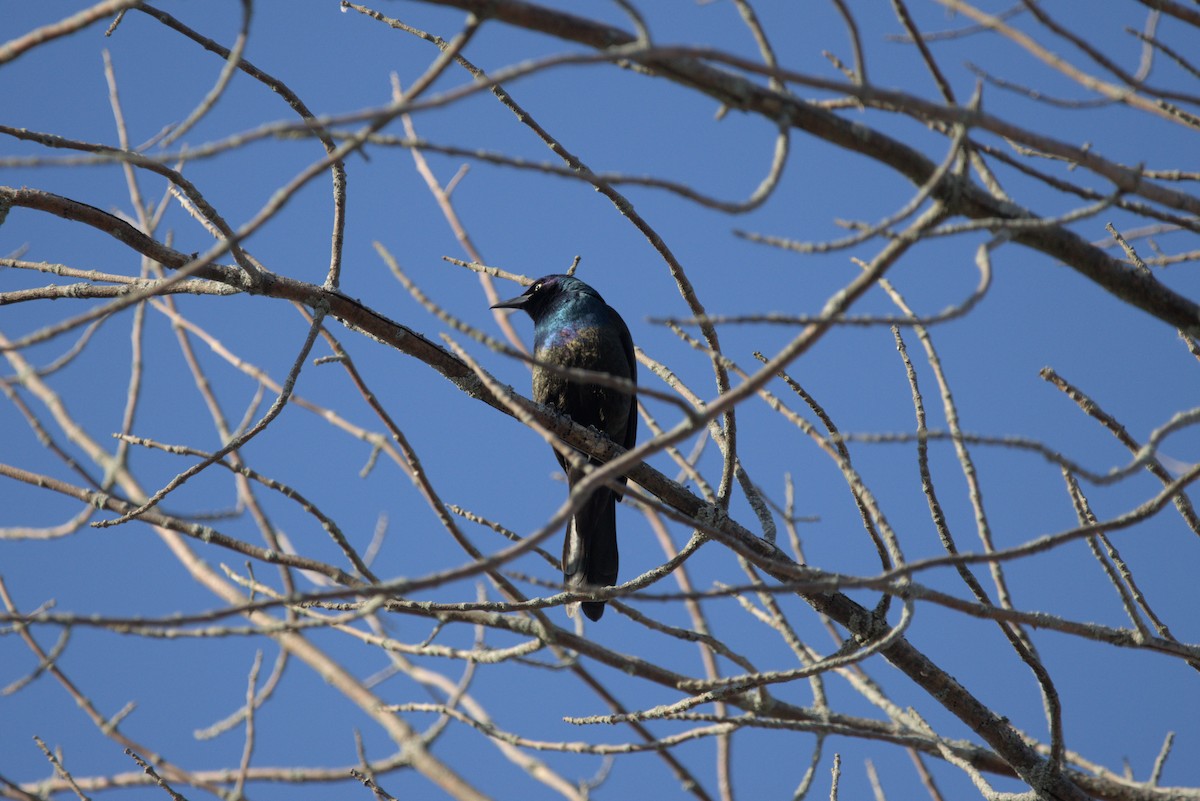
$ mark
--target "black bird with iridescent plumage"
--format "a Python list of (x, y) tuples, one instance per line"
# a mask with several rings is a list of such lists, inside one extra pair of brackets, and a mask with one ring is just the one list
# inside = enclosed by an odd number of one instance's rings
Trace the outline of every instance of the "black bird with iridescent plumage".
[[(492, 308), (524, 309), (534, 321), (534, 358), (537, 362), (610, 374), (636, 383), (636, 363), (632, 340), (626, 324), (592, 287), (571, 275), (549, 275), (535, 281), (521, 296), (494, 304)], [(636, 437), (637, 413), (635, 396), (615, 388), (571, 379), (536, 364), (533, 369), (533, 399), (571, 417), (578, 424), (593, 427), (627, 449), (633, 447)], [(601, 486), (580, 507), (567, 529), (562, 562), (565, 586), (572, 589), (615, 585), (618, 569), (615, 502), (622, 496), (621, 492)], [(556, 451), (556, 457), (567, 474), (568, 485), (573, 488), (583, 477), (583, 472), (574, 468)], [(583, 601), (583, 611), (591, 620), (599, 620), (605, 609), (604, 601)]]

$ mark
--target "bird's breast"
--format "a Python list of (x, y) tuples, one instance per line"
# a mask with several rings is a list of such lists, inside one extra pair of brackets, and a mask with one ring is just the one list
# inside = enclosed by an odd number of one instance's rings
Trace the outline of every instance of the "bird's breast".
[(602, 329), (596, 326), (580, 325), (564, 325), (553, 329), (535, 343), (535, 356), (540, 359), (566, 367), (611, 371), (610, 360), (606, 358), (606, 342)]

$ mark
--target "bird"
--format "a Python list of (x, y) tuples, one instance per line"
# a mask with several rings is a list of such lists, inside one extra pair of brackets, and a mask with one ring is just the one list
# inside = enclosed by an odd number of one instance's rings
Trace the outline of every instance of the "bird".
[[(635, 445), (637, 425), (636, 394), (619, 389), (569, 378), (542, 365), (589, 370), (627, 379), (636, 386), (636, 362), (632, 338), (624, 320), (590, 285), (571, 275), (553, 274), (537, 279), (520, 296), (491, 305), (492, 309), (521, 309), (534, 320), (533, 400), (569, 416), (580, 425), (592, 427), (627, 449)], [(562, 562), (564, 584), (572, 590), (615, 585), (619, 567), (615, 504), (625, 493), (605, 486), (595, 489), (574, 515), (565, 535)], [(584, 477), (584, 470), (572, 466), (562, 454), (554, 451), (559, 463), (566, 472), (568, 486), (573, 489)], [(581, 605), (585, 616), (598, 622), (605, 610), (605, 601), (584, 601)], [(574, 607), (568, 607), (568, 614), (574, 617)], [(617, 480), (625, 487), (624, 476)]]

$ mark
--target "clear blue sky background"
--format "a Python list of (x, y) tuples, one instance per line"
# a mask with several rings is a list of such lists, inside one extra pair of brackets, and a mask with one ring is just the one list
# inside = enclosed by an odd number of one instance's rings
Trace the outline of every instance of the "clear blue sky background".
[[(994, 253), (995, 285), (978, 310), (932, 331), (968, 431), (1036, 438), (1098, 472), (1126, 462), (1128, 453), (1037, 374), (1049, 365), (1089, 393), (1140, 439), (1200, 397), (1200, 368), (1171, 329), (1040, 254), (1008, 244)], [(837, 219), (876, 221), (903, 205), (914, 189), (881, 166), (796, 132), (784, 182), (766, 207), (735, 219), (650, 188), (623, 190), (678, 257), (710, 313), (813, 313), (858, 271), (847, 257), (872, 258), (880, 243), (826, 256), (798, 256), (736, 239), (733, 228), (809, 241), (842, 236)], [(580, 274), (626, 317), (636, 342), (706, 399), (716, 394), (708, 361), (648, 318), (687, 314), (666, 267), (641, 235), (600, 195), (579, 182), (475, 162), (454, 194), (455, 207), (487, 263), (530, 276), (563, 271), (578, 254)], [(714, 101), (670, 83), (605, 66), (569, 66), (515, 82), (507, 87), (540, 124), (595, 170), (664, 177), (731, 201), (750, 194), (769, 166), (775, 131), (765, 120), (732, 112), (717, 122)], [(100, 53), (110, 51), (132, 140), (140, 143), (185, 118), (214, 83), (223, 63), (145, 15), (132, 12), (110, 39), (101, 23), (0, 66), (0, 123), (100, 143), (117, 143)], [(518, 423), (468, 398), (424, 365), (336, 325), (331, 326), (412, 443), (443, 498), (528, 533), (537, 529), (565, 495), (547, 446)], [(124, 729), (192, 770), (236, 764), (242, 731), (199, 743), (190, 734), (238, 708), (256, 643), (247, 640), (163, 642), (77, 629), (60, 664), (107, 715), (135, 701)], [(1068, 748), (1144, 780), (1168, 730), (1178, 735), (1162, 784), (1200, 786), (1200, 716), (1195, 673), (1179, 660), (1041, 632), (1034, 637), (1064, 701)], [(465, 256), (405, 151), (374, 146), (350, 159), (343, 291), (433, 339), (445, 329), (400, 289), (371, 246), (382, 242), (432, 298), (466, 321), (498, 334), (476, 276), (441, 259)], [(387, 462), (358, 479), (370, 449), (294, 406), (244, 452), (249, 465), (306, 493), (363, 548), (382, 514), (391, 532), (374, 566), (383, 577), (421, 574), (463, 561), (404, 474)], [(246, 58), (287, 83), (317, 114), (342, 114), (387, 103), (392, 71), (408, 86), (435, 57), (433, 46), (329, 2), (257, 2)], [(213, 609), (217, 602), (179, 569), (147, 527), (131, 524), (47, 542), (0, 542), (0, 572), (22, 610), (53, 601), (60, 612), (157, 615)], [(808, 562), (831, 571), (869, 574), (878, 567), (839, 473), (793, 428), (754, 401), (739, 416), (740, 450), (747, 470), (772, 498), (782, 499), (784, 472), (794, 476)], [(846, 432), (906, 432), (915, 428), (908, 383), (888, 329), (836, 329), (790, 369)], [(297, 663), (260, 719), (255, 764), (346, 765), (354, 762), (354, 727), (374, 758), (391, 752), (376, 728)], [(1035, 681), (994, 627), (921, 605), (909, 638), (995, 710), (1044, 742), (1047, 730)], [(988, 111), (1123, 163), (1200, 170), (1194, 130), (1114, 106), (1062, 111), (989, 87)], [(69, 769), (82, 776), (134, 769), (116, 746), (99, 735), (57, 684), (46, 677), (0, 703), (0, 775), (26, 782), (50, 773), (31, 736), (63, 748)], [(594, 696), (563, 673), (499, 666), (481, 670), (472, 688), (499, 725), (533, 738), (626, 742), (625, 730), (564, 728), (560, 718), (607, 712)], [(1058, 469), (1034, 455), (975, 448), (996, 545), (1008, 547), (1076, 524)], [(1182, 642), (1200, 642), (1200, 545), (1171, 509), (1115, 540), (1158, 611)], [(235, 227), (252, 217), (277, 188), (323, 154), (313, 141), (266, 141), (185, 167), (185, 173)], [(1017, 607), (1127, 627), (1117, 595), (1081, 542), (1008, 568)], [(134, 434), (211, 450), (220, 445), (163, 316), (151, 312), (146, 325), (148, 385)], [(307, 327), (287, 304), (249, 298), (181, 298), (182, 311), (243, 358), (282, 379)], [(103, 443), (119, 425), (128, 380), (129, 312), (102, 326), (88, 353), (52, 379), (77, 418)], [(332, 202), (324, 173), (247, 243), (270, 270), (319, 284), (327, 270)], [(16, 209), (0, 231), (0, 254), (136, 275), (137, 261), (106, 235), (39, 213)], [(912, 559), (941, 552), (921, 493), (912, 445), (857, 446), (853, 456)], [(553, 163), (553, 155), (487, 93), (415, 117), (418, 134), (431, 140)], [(838, 80), (822, 49), (852, 62), (848, 40), (832, 3), (762, 3), (756, 7), (786, 67)], [(977, 283), (973, 255), (984, 234), (926, 244), (905, 258), (890, 277), (922, 314), (963, 299)], [(1055, 96), (1082, 98), (1079, 88), (994, 35), (938, 42), (933, 49), (963, 100), (975, 86), (965, 61)], [(808, 763), (813, 737), (802, 733), (740, 732), (734, 744), (740, 798), (788, 798)], [(643, 3), (650, 29), (661, 43), (709, 44), (755, 59), (757, 50), (731, 3)], [(873, 82), (936, 100), (936, 90), (911, 47), (885, 38), (902, 30), (884, 3), (854, 3)], [(812, 797), (827, 797), (831, 754), (843, 754), (842, 798), (866, 798), (865, 758), (874, 761), (890, 799), (923, 793), (906, 754), (894, 746), (830, 739)], [(0, 183), (54, 191), (109, 211), (130, 213), (126, 184), (118, 166), (3, 168)], [(526, 781), (479, 735), (454, 726), (435, 751), (496, 798), (551, 798), (545, 786)], [(272, 92), (239, 73), (213, 113), (184, 138), (191, 147), (295, 116)], [(1142, 28), (1144, 7), (1067, 2), (1049, 9), (1132, 72), (1141, 49), (1122, 27)], [(487, 23), (465, 54), (487, 70), (573, 49), (557, 40)], [(700, 676), (695, 648), (675, 646), (611, 611), (587, 636)], [(769, 670), (795, 666), (782, 641), (727, 600), (710, 607), (717, 632)], [(620, 759), (597, 798), (680, 797), (682, 791), (655, 756)], [(373, 430), (380, 428), (336, 365), (306, 366), (295, 391)], [(9, 402), (0, 405), (0, 461), (70, 479)], [(11, 481), (0, 481), (0, 526), (59, 524), (78, 507)], [(944, 443), (931, 454), (940, 497), (963, 550), (979, 550), (961, 471)], [(226, 46), (237, 36), (241, 4), (163, 2), (162, 7)], [(325, 534), (287, 500), (269, 498), (271, 517), (302, 553), (340, 563)], [(663, 555), (640, 514), (620, 510), (623, 580), (658, 565)], [(894, 670), (874, 659), (867, 667), (900, 705), (914, 705), (937, 728), (965, 738), (970, 734)], [(237, 500), (227, 476), (209, 470), (165, 504), (180, 514), (231, 508)], [(89, 4), (0, 1), (0, 40), (6, 41)], [(749, 369), (754, 349), (773, 354), (796, 330), (757, 326), (722, 328), (725, 353)], [(0, 330), (11, 339), (85, 308), (69, 300), (4, 307)], [(942, 159), (947, 143), (915, 122), (876, 112), (840, 111)], [(198, 344), (229, 418), (239, 420), (256, 385)], [(413, 2), (381, 2), (377, 9), (450, 39), (463, 15)], [(1157, 490), (1141, 475), (1103, 491), (1086, 486), (1101, 517), (1128, 511)], [(709, 545), (690, 564), (698, 587), (741, 579), (730, 552)], [(1006, 188), (1036, 213), (1053, 217), (1076, 205), (1008, 171)], [(679, 694), (597, 670), (633, 709), (669, 703)], [(205, 251), (211, 237), (176, 206), (164, 224), (179, 251)], [(35, 662), (17, 636), (0, 637), (0, 684), (31, 670)], [(156, 487), (188, 464), (177, 457), (137, 451), (132, 464)], [(934, 382), (915, 337), (906, 335), (935, 428), (945, 428)], [(490, 372), (525, 391), (526, 367), (470, 343)], [(833, 650), (809, 609), (785, 599), (792, 621), (819, 649)], [(600, 758), (540, 755), (573, 781), (593, 775)], [(397, 797), (436, 797), (429, 784), (407, 772), (381, 781)], [(911, 3), (925, 31), (965, 25), (935, 3)], [(828, 680), (834, 708), (853, 714), (876, 714), (837, 678)], [(705, 740), (677, 752), (711, 786), (712, 742)], [(1173, 289), (1200, 298), (1194, 267), (1183, 265), (1156, 271)], [(628, 28), (616, 4), (551, 4)], [(1114, 211), (1073, 225), (1087, 240), (1105, 240), (1104, 223), (1136, 224)], [(1198, 459), (1200, 436), (1181, 432), (1163, 450), (1185, 464)], [(252, 798), (325, 798), (331, 789), (250, 788)], [(1195, 93), (1195, 82), (1161, 59), (1152, 82)], [(343, 660), (362, 677), (385, 667), (379, 654), (355, 649)], [(976, 793), (957, 770), (937, 767), (947, 798)], [(2, 290), (48, 284), (46, 275), (0, 271)], [(44, 366), (69, 348), (73, 334), (27, 352)], [(403, 617), (392, 622), (395, 636), (420, 642), (427, 622)], [(377, 690), (396, 701), (425, 700), (401, 677)], [(0, 156), (63, 155), (5, 138)], [(1158, 34), (1186, 52), (1189, 31), (1164, 20)], [(960, 581), (946, 570), (919, 580), (965, 596)], [(775, 690), (786, 701), (810, 703), (808, 685), (792, 682)], [(217, 527), (257, 542), (253, 522), (242, 516)], [(1196, 248), (1195, 236), (1168, 233), (1159, 240), (1168, 251)], [(872, 293), (855, 311), (894, 313), (882, 293)], [(463, 160), (429, 154), (443, 183)], [(512, 568), (554, 581), (546, 565), (529, 557)], [(463, 582), (428, 597), (471, 599), (475, 588)], [(209, 549), (204, 558), (241, 570), (242, 557)], [(682, 612), (645, 602), (644, 610), (686, 626)], [(469, 530), (485, 551), (503, 547), (489, 531)], [(721, 464), (711, 443), (702, 468), (715, 481)], [(755, 518), (739, 494), (732, 514), (751, 528)], [(664, 426), (677, 422), (676, 409), (648, 402)], [(453, 68), (435, 86), (446, 91), (468, 80)], [(469, 646), (470, 631), (451, 630), (438, 641)], [(141, 175), (147, 197), (161, 196), (163, 180)], [(1043, 36), (1047, 45), (1080, 63), (1079, 52)], [(343, 640), (318, 633), (313, 640), (338, 652)], [(1062, 175), (1109, 192), (1090, 175)]]

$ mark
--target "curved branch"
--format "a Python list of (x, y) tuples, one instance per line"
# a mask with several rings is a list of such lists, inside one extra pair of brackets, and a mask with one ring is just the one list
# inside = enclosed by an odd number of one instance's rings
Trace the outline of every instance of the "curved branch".
[[(674, 55), (660, 49), (632, 59), (659, 75), (713, 97), (724, 105), (788, 124), (835, 145), (883, 163), (920, 187), (927, 182), (938, 166), (909, 145), (876, 130), (704, 62), (694, 53)], [(1064, 227), (1014, 231), (1012, 239), (1064, 263), (1124, 301), (1193, 336), (1200, 336), (1200, 305), (1164, 286), (1152, 277), (1135, 271)], [(601, 50), (637, 42), (636, 37), (622, 29), (516, 0), (423, 0), (431, 4), (449, 6)], [(952, 213), (976, 219), (1035, 219), (1037, 215), (1019, 206), (997, 199), (965, 177), (945, 179), (933, 193)], [(865, 87), (838, 84), (836, 89), (865, 100), (873, 98), (891, 108), (909, 108), (938, 121), (987, 128), (1001, 135), (1013, 127), (984, 114), (959, 107), (944, 108), (912, 96)], [(1093, 155), (1062, 145), (1079, 154), (1079, 163), (1105, 176), (1124, 192), (1144, 193), (1150, 199), (1177, 204), (1193, 214), (1200, 213), (1199, 199), (1157, 187), (1134, 171), (1114, 165)], [(761, 64), (705, 50), (704, 58), (718, 58), (736, 68), (789, 79), (801, 77), (784, 71), (764, 69)]]

